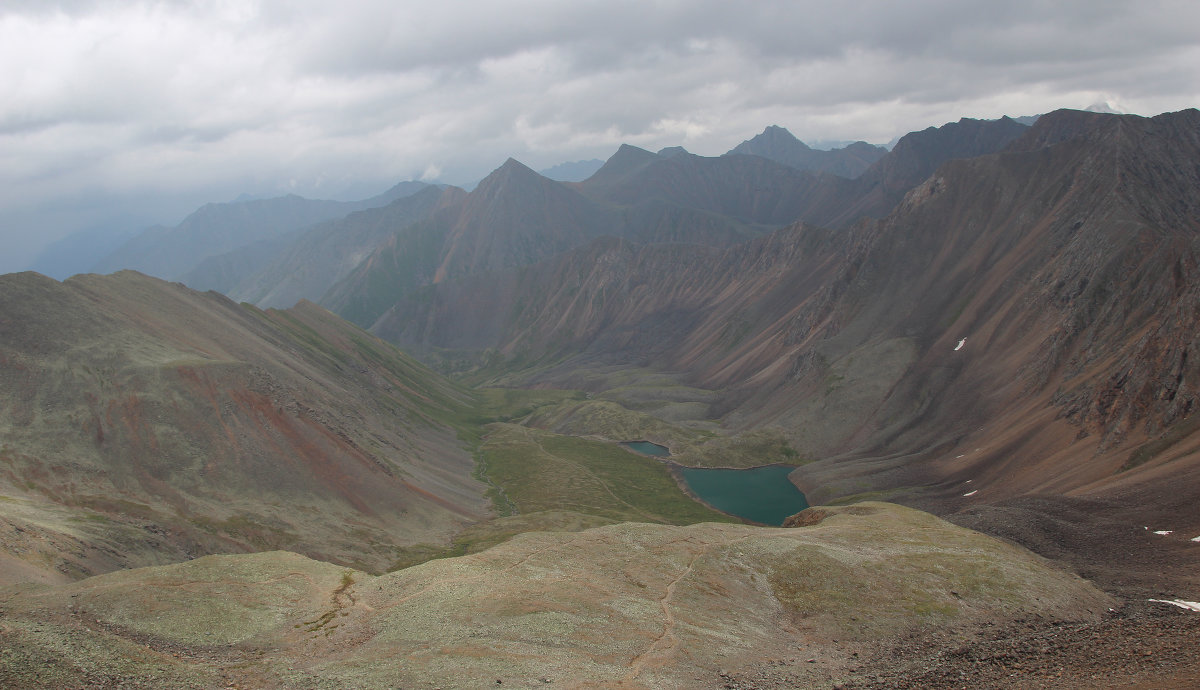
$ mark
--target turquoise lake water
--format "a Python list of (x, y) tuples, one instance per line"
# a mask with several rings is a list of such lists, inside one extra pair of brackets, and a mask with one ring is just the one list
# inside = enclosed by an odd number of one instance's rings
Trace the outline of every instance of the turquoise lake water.
[(623, 442), (620, 444), (636, 452), (656, 457), (665, 458), (670, 456), (669, 449), (664, 446), (646, 441), (634, 441), (630, 442)]
[(714, 508), (755, 522), (776, 526), (781, 525), (786, 518), (808, 507), (806, 497), (786, 477), (796, 466), (773, 465), (756, 468), (735, 469), (681, 468), (681, 473), (692, 492)]

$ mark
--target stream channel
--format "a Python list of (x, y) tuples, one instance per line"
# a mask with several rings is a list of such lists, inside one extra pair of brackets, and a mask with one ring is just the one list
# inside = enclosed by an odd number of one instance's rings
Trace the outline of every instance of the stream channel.
[[(777, 464), (743, 469), (685, 467), (666, 460), (683, 480), (687, 488), (694, 496), (715, 509), (758, 523), (775, 526), (781, 525), (786, 518), (808, 507), (804, 494), (788, 479), (788, 474), (797, 466)], [(670, 452), (666, 447), (645, 441), (621, 442), (624, 447), (636, 452), (662, 459), (669, 458)]]

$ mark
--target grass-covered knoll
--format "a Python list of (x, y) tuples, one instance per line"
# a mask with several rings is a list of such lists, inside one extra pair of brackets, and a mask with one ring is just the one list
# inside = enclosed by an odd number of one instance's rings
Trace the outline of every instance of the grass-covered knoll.
[[(850, 639), (870, 639), (896, 633), (898, 624), (912, 628), (948, 626), (965, 617), (1009, 617), (1031, 605), (1054, 601), (1059, 606), (1072, 606), (1070, 590), (1083, 582), (1073, 576), (1052, 577), (1056, 568), (1023, 549), (966, 529), (947, 529), (948, 523), (930, 514), (884, 503), (866, 502), (844, 507), (823, 507), (813, 511), (817, 522), (800, 530), (816, 529), (831, 546), (806, 550), (802, 559), (786, 553), (771, 561), (769, 582), (781, 603), (808, 624)], [(1077, 602), (1081, 610), (1102, 603), (1106, 598), (1095, 591), (1091, 597)]]
[(831, 687), (859, 680), (873, 655), (889, 655), (897, 646), (934, 640), (950, 650), (994, 625), (1036, 617), (1051, 621), (1095, 620), (1113, 602), (1086, 582), (1021, 549), (913, 510), (885, 503), (825, 510), (825, 518), (809, 526), (785, 529), (711, 523), (682, 526), (625, 522), (572, 533), (530, 532), (470, 556), (437, 560), (376, 577), (282, 552), (208, 557), (170, 566), (118, 572), (69, 585), (4, 592), (4, 617), (0, 632), (0, 687), (118, 687), (192, 688), (219, 687), (354, 688), (401, 687), (721, 687), (732, 673), (770, 666), (775, 687)]
[(733, 521), (729, 517), (711, 510), (687, 496), (678, 486), (666, 467), (660, 462), (634, 454), (612, 443), (560, 435), (512, 424), (494, 424), (479, 454), (486, 478), (501, 490), (519, 514), (550, 510), (564, 510), (616, 520), (685, 524), (704, 521)]
[(433, 559), (459, 556), (477, 553), (507, 541), (517, 535), (527, 532), (576, 532), (595, 527), (616, 523), (616, 520), (577, 512), (558, 510), (548, 510), (524, 514), (502, 516), (473, 525), (456, 535), (450, 545), (420, 544), (399, 550), (396, 561), (388, 571), (394, 571), (413, 566)]
[(567, 401), (580, 401), (586, 399), (586, 394), (581, 391), (552, 389), (485, 388), (475, 390), (479, 400), (478, 417), (483, 423), (521, 421), (545, 408), (552, 408)]
[(630, 409), (616, 402), (607, 400), (574, 400), (541, 408), (526, 421), (528, 425), (567, 435), (597, 437), (612, 440), (649, 440), (673, 448), (695, 445), (712, 436), (712, 432), (692, 429), (669, 423), (651, 415)]
[(714, 436), (697, 445), (682, 447), (671, 459), (680, 464), (693, 467), (713, 467), (742, 468), (776, 464), (800, 465), (810, 460), (800, 454), (780, 431), (770, 428), (762, 428), (730, 435)]

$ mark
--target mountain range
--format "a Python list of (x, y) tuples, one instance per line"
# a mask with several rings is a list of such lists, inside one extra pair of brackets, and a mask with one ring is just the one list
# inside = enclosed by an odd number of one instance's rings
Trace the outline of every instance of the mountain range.
[[(1196, 421), (1200, 303), (1200, 110), (1141, 116), (1061, 110), (1032, 119), (964, 120), (904, 135), (890, 151), (859, 142), (834, 151), (816, 151), (775, 126), (718, 157), (624, 146), (579, 181), (556, 181), (511, 158), (471, 190), (410, 183), (358, 204), (285, 198), (206, 206), (177, 227), (138, 236), (102, 265), (148, 269), (54, 280), (32, 273), (0, 276), (0, 581), (57, 585), (0, 599), (16, 622), (0, 628), (25, 655), (0, 665), (0, 680), (16, 684), (41, 667), (74, 684), (136, 675), (157, 654), (186, 653), (161, 667), (164, 688), (228, 678), (256, 687), (441, 683), (688, 685), (765, 686), (940, 687), (919, 671), (982, 654), (987, 626), (1040, 639), (1072, 669), (1104, 645), (1055, 647), (1059, 630), (1112, 631), (1118, 650), (1199, 627), (1165, 617), (1200, 588), (1200, 425)], [(783, 463), (812, 506), (776, 529), (719, 523), (737, 520), (694, 501), (682, 467), (741, 468)], [(219, 641), (177, 616), (223, 587), (235, 587), (253, 632), (206, 624)], [(1138, 657), (1130, 678), (1148, 687), (1196, 679), (1186, 663), (1152, 668)], [(666, 464), (619, 449), (625, 440), (653, 441), (672, 453)], [(55, 659), (53, 650), (81, 638), (94, 646), (75, 663)], [(866, 657), (880, 684), (854, 685)], [(873, 602), (879, 624), (848, 602)], [(176, 598), (173, 582), (206, 583)]]

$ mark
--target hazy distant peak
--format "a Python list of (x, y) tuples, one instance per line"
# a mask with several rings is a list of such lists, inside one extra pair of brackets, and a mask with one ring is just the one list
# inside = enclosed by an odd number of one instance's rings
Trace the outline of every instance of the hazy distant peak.
[(564, 182), (580, 182), (588, 178), (603, 166), (604, 161), (599, 159), (589, 159), (562, 163), (537, 171), (543, 176), (553, 180)]
[(753, 155), (772, 160), (795, 169), (813, 172), (826, 172), (849, 178), (857, 177), (887, 152), (883, 148), (860, 142), (839, 149), (829, 150), (817, 150), (804, 143), (783, 127), (770, 124), (761, 133), (730, 150), (727, 155)]
[(527, 171), (534, 173), (535, 171), (519, 161), (512, 157), (509, 157), (497, 170), (520, 170)]
[(657, 154), (645, 149), (632, 145), (623, 143), (607, 162), (619, 161), (627, 159), (646, 160), (652, 160)]
[(658, 155), (647, 150), (627, 144), (622, 144), (618, 149), (595, 174), (588, 178), (588, 182), (597, 182), (622, 176), (632, 172), (660, 159)]
[(1069, 139), (1073, 139), (1102, 121), (1121, 117), (1116, 115), (1091, 111), (1068, 109), (1059, 109), (1043, 115), (1030, 127), (1027, 134), (1012, 144), (1011, 150), (1033, 150), (1053, 145)]
[(528, 186), (552, 181), (542, 176), (524, 164), (510, 157), (499, 167), (478, 183), (472, 193), (487, 197), (494, 195), (498, 190), (504, 187), (510, 187), (514, 184)]
[(758, 135), (738, 147), (755, 144), (774, 147), (783, 146), (808, 150), (811, 148), (785, 128), (777, 125), (769, 125)]
[(412, 180), (398, 182), (378, 196), (391, 201), (413, 195), (433, 185), (428, 183)]
[(1122, 114), (1122, 111), (1115, 109), (1112, 104), (1106, 101), (1098, 101), (1088, 106), (1085, 110), (1090, 112), (1110, 114)]
[(493, 178), (500, 178), (515, 175), (531, 176), (542, 177), (533, 170), (524, 164), (514, 158), (509, 157), (505, 162), (481, 181), (480, 186), (482, 186), (489, 180)]
[(657, 155), (661, 157), (668, 158), (683, 154), (690, 154), (683, 146), (671, 146), (669, 147), (664, 147), (657, 152)]

